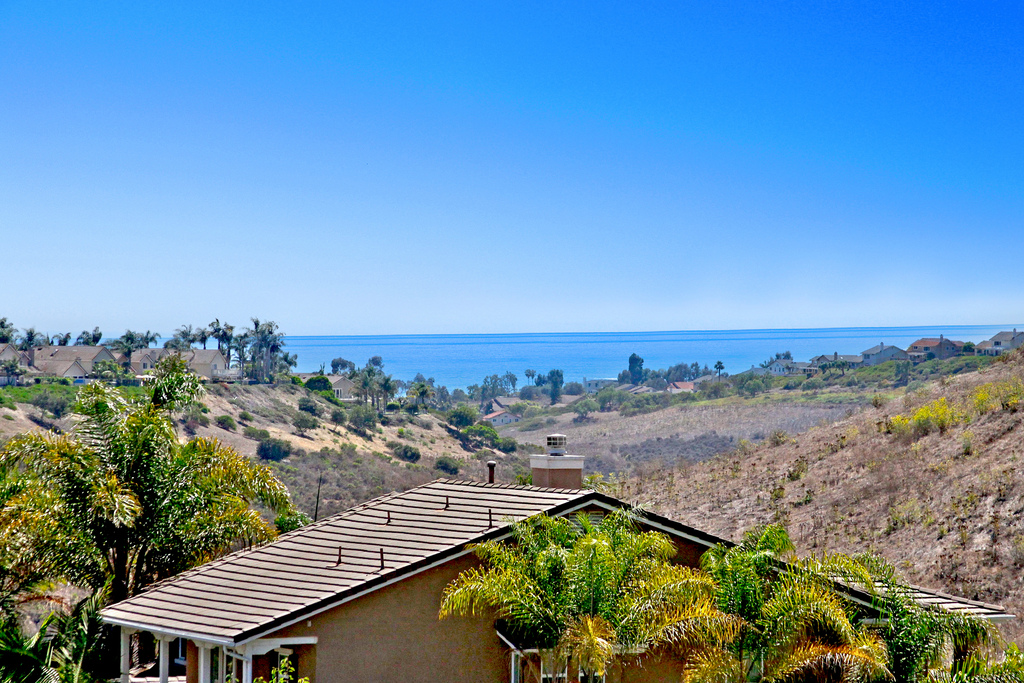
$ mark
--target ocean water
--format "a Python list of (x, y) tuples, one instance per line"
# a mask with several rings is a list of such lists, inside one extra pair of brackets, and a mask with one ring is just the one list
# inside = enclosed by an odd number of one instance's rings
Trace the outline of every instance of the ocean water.
[(795, 360), (806, 360), (823, 353), (857, 354), (881, 342), (905, 348), (918, 338), (943, 335), (956, 340), (979, 342), (1002, 330), (1024, 327), (1022, 323), (1002, 325), (746, 330), (603, 333), (559, 333), (353, 336), (287, 336), (287, 350), (298, 355), (298, 372), (315, 372), (323, 362), (329, 372), (332, 358), (342, 357), (362, 366), (371, 356), (382, 356), (385, 371), (397, 379), (410, 380), (419, 372), (452, 389), (478, 383), (487, 375), (512, 371), (524, 384), (526, 368), (544, 372), (554, 368), (563, 370), (565, 381), (614, 377), (627, 366), (631, 352), (643, 356), (646, 368), (664, 368), (683, 362), (712, 366), (721, 359), (729, 372), (741, 372), (780, 352), (790, 350)]

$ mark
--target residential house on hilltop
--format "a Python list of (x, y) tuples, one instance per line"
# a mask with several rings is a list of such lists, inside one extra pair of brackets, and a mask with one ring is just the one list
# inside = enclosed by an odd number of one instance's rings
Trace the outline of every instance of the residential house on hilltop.
[[(444, 588), (463, 571), (480, 566), (472, 547), (484, 541), (510, 538), (510, 523), (540, 514), (567, 518), (582, 512), (595, 519), (629, 504), (600, 492), (582, 489), (583, 456), (566, 455), (564, 435), (549, 435), (547, 454), (531, 455), (532, 487), (494, 483), (494, 463), (489, 463), (488, 483), (439, 480), (402, 492), (391, 493), (286, 534), (265, 546), (239, 551), (178, 575), (101, 611), (104, 622), (121, 627), (121, 683), (130, 682), (131, 633), (145, 630), (157, 639), (159, 681), (168, 682), (174, 652), (184, 651), (187, 683), (221, 683), (229, 677), (247, 683), (268, 675), (284, 657), (294, 663), (296, 678), (308, 677), (311, 683), (340, 681), (480, 683), (559, 683), (575, 673), (540, 661), (536, 645), (518, 641), (487, 613), (439, 621), (438, 612)], [(675, 563), (696, 568), (705, 550), (729, 541), (653, 513), (639, 516), (641, 528), (665, 533), (676, 547)], [(629, 670), (629, 680), (638, 683), (678, 681), (683, 672), (680, 661), (665, 649), (640, 652), (642, 667)], [(992, 620), (1011, 618), (1002, 608), (915, 588), (915, 600)], [(850, 587), (840, 591), (870, 618), (876, 617), (870, 596)], [(610, 671), (606, 683), (619, 683), (618, 671)]]
[(669, 383), (666, 390), (671, 394), (691, 393), (695, 390), (695, 386), (693, 382), (685, 381), (681, 381), (677, 382), (673, 382)]
[(619, 381), (614, 378), (605, 378), (587, 379), (585, 376), (583, 382), (584, 390), (588, 393), (597, 393), (602, 389), (609, 386), (613, 387), (618, 385)]
[(895, 346), (887, 346), (883, 343), (881, 343), (862, 352), (863, 365), (868, 366), (874, 366), (889, 361), (904, 360), (908, 360), (909, 356), (906, 351)]
[(8, 343), (0, 344), (0, 362), (14, 361), (23, 366), (27, 366), (27, 359), (21, 351), (16, 348), (13, 344)]
[(115, 354), (105, 346), (40, 346), (29, 349), (28, 354), (28, 360), (31, 367), (44, 374), (58, 376), (72, 376), (65, 374), (76, 361), (83, 371), (81, 378), (92, 372), (95, 364), (101, 361), (115, 361)]
[(172, 354), (178, 354), (185, 360), (190, 370), (207, 379), (237, 379), (241, 377), (241, 370), (236, 368), (229, 368), (227, 361), (222, 352), (217, 349), (191, 349), (183, 351), (164, 348), (146, 348), (134, 352), (131, 359), (131, 365), (134, 372), (141, 375), (151, 371), (160, 360)]
[(339, 374), (331, 374), (323, 375), (320, 373), (294, 373), (296, 377), (305, 382), (314, 377), (323, 376), (330, 382), (335, 399), (346, 401), (355, 401), (352, 391), (354, 387), (354, 383), (347, 375)]
[(497, 410), (486, 415), (481, 418), (482, 421), (490, 423), (493, 427), (497, 427), (520, 422), (521, 418), (505, 410)]
[(823, 354), (812, 358), (810, 362), (812, 366), (820, 369), (821, 366), (828, 363), (844, 362), (851, 368), (860, 366), (864, 359), (862, 355), (850, 354), (839, 354), (835, 352), (832, 354)]
[(796, 361), (785, 359), (776, 359), (769, 364), (766, 369), (768, 373), (774, 376), (799, 375), (811, 375), (817, 372), (816, 366), (809, 362)]
[(976, 353), (980, 355), (997, 356), (1003, 353), (1014, 350), (1024, 345), (1024, 331), (1019, 332), (1015, 327), (1012, 331), (1001, 331), (988, 340), (980, 342), (976, 347)]
[(950, 340), (941, 335), (937, 338), (923, 338), (914, 342), (907, 350), (910, 360), (918, 362), (934, 358), (941, 359), (951, 358), (959, 354), (962, 350), (964, 342)]

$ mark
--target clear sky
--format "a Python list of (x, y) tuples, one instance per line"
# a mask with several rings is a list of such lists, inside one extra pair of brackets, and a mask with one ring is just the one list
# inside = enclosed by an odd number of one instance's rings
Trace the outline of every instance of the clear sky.
[(275, 320), (291, 334), (349, 334), (649, 330), (1012, 322), (1024, 319), (1024, 9), (1018, 2), (582, 3), (481, 2), (369, 3), (0, 2), (0, 316), (53, 333), (98, 325), (113, 334), (129, 326), (169, 333), (181, 323), (203, 324), (216, 317), (241, 325), (252, 315)]

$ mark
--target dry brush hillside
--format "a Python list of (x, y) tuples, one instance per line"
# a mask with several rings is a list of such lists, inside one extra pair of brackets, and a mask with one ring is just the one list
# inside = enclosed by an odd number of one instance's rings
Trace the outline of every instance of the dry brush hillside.
[(650, 471), (625, 483), (623, 494), (677, 519), (726, 538), (737, 539), (751, 526), (778, 520), (786, 522), (801, 553), (826, 550), (847, 552), (876, 551), (898, 565), (910, 581), (983, 601), (1003, 604), (1023, 618), (1003, 630), (1020, 643), (1024, 632), (1024, 481), (1021, 476), (1024, 453), (1024, 362), (1019, 352), (1013, 359), (977, 373), (956, 376), (877, 406), (870, 406), (852, 416), (793, 437), (770, 439), (754, 447), (736, 449), (704, 462)]

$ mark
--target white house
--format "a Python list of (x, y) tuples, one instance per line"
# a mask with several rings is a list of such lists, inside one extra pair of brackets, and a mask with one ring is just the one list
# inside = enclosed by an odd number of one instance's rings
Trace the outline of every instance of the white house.
[(496, 411), (484, 416), (482, 421), (490, 423), (493, 427), (497, 427), (519, 422), (522, 418), (504, 410)]
[(1001, 331), (988, 340), (979, 343), (976, 347), (976, 353), (980, 355), (998, 356), (1006, 352), (1011, 351), (1024, 345), (1024, 331), (1019, 332), (1016, 328), (1011, 331)]
[(596, 393), (606, 387), (613, 386), (617, 386), (619, 383), (617, 379), (610, 378), (588, 379), (584, 377), (583, 384), (584, 388), (587, 393)]

